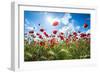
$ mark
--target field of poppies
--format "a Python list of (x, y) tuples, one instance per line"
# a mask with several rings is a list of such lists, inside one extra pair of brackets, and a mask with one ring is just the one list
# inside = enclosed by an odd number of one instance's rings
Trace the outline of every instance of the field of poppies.
[[(54, 34), (47, 34), (43, 28), (40, 29), (41, 34), (40, 33), (36, 33), (36, 35), (34, 35), (34, 31), (32, 30), (33, 31), (29, 31), (28, 38), (26, 39), (24, 39), (24, 60), (27, 61), (37, 61), (52, 60), (61, 60), (76, 59), (85, 59), (90, 58), (90, 33), (86, 34), (87, 33), (81, 33), (80, 31), (76, 32), (74, 32), (71, 34), (70, 34), (66, 37), (63, 32), (58, 32), (57, 30), (53, 30), (52, 33)], [(36, 36), (41, 40), (35, 40)], [(88, 25), (83, 26), (86, 28), (87, 26)], [(44, 35), (41, 35), (42, 33)]]
[(91, 52), (90, 45), (91, 40), (90, 25), (90, 14), (79, 13), (75, 13), (57, 12), (53, 12), (35, 11), (24, 11), (24, 61), (28, 62), (31, 61), (43, 61), (60, 60), (65, 60), (82, 59), (89, 59), (91, 56), (90, 50)]

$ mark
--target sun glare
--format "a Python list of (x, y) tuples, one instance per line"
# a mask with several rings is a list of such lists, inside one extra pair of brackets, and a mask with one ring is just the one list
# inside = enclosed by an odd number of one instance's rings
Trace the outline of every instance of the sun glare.
[(50, 23), (54, 22), (53, 21), (53, 18), (49, 17), (47, 17), (47, 21)]

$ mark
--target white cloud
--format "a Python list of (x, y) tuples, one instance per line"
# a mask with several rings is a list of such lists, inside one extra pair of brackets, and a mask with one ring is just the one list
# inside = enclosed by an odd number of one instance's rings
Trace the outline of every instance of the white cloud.
[(59, 28), (59, 32), (62, 32), (66, 34), (64, 35), (68, 35), (75, 31), (75, 29), (72, 23), (68, 23), (68, 26), (63, 26), (60, 30)]
[(86, 34), (90, 33), (90, 29), (89, 28), (86, 32)]
[(74, 24), (73, 23), (69, 23), (67, 27), (67, 33), (70, 34), (75, 31)]
[[(63, 26), (60, 30), (59, 28), (59, 32), (61, 32), (65, 33), (65, 37), (66, 36), (70, 34), (76, 30), (76, 29), (80, 29), (80, 27), (78, 25), (75, 29), (74, 24), (74, 20), (72, 18), (71, 14), (65, 14), (61, 20), (62, 22), (65, 26)], [(72, 19), (71, 23), (70, 20), (70, 19)]]
[(66, 25), (70, 22), (69, 21), (72, 17), (69, 13), (67, 14), (65, 14), (61, 20), (61, 22), (65, 25)]
[(80, 26), (76, 26), (75, 29), (78, 30), (80, 29)]
[(34, 28), (29, 26), (30, 27), (26, 27), (26, 29), (31, 30), (35, 29)]
[(60, 30), (59, 28), (59, 32), (61, 32), (66, 33), (67, 29), (66, 30), (66, 26), (62, 27)]

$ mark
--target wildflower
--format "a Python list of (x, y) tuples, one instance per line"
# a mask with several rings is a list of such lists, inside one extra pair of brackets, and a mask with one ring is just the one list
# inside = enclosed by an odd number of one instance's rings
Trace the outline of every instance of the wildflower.
[(53, 24), (53, 26), (56, 26), (60, 23), (58, 21), (54, 21)]
[(53, 30), (53, 34), (56, 34), (57, 32), (57, 30)]
[(59, 34), (63, 35), (65, 33), (62, 32)]
[(39, 38), (42, 39), (43, 39), (42, 35), (39, 35)]
[(87, 35), (85, 33), (81, 33), (80, 36), (82, 38), (83, 38)]
[(28, 32), (30, 33), (28, 34), (33, 34), (35, 32), (32, 30)]
[(72, 33), (74, 34), (72, 35), (77, 36), (77, 33), (75, 32)]
[(36, 35), (41, 35), (38, 33), (36, 33)]
[(59, 36), (61, 40), (64, 40), (64, 36), (60, 36), (62, 35)]
[(44, 46), (45, 44), (42, 40), (40, 43), (40, 46)]
[(89, 34), (88, 32), (87, 37), (90, 38), (90, 33)]
[(88, 26), (85, 22), (84, 27), (85, 28), (89, 27)]
[(45, 32), (42, 33), (47, 37), (49, 37), (49, 35)]
[(42, 28), (39, 30), (42, 32), (45, 30)]

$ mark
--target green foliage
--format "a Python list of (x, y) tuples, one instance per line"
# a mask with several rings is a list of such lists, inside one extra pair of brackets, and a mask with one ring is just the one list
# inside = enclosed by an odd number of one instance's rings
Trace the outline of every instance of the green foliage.
[[(60, 44), (55, 46), (51, 48), (50, 47), (46, 48), (43, 46), (39, 46), (38, 43), (35, 47), (33, 44), (34, 42), (30, 44), (26, 43), (24, 46), (24, 60), (27, 61), (37, 61), (52, 60), (61, 60), (76, 59), (85, 59), (90, 58), (90, 43), (88, 43), (82, 39), (81, 39), (77, 41), (77, 44), (76, 43), (76, 42), (71, 42), (69, 46), (66, 45), (65, 41), (61, 43)], [(78, 47), (77, 45), (78, 44)]]

